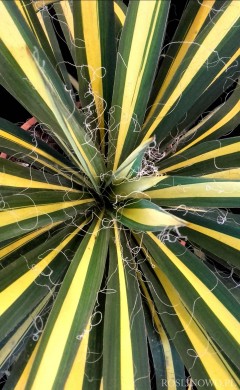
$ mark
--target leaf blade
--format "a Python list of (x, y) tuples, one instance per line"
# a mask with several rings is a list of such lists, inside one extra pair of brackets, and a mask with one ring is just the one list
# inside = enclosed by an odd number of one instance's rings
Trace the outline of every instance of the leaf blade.
[[(130, 3), (120, 40), (116, 71), (112, 105), (110, 116), (110, 137), (109, 168), (115, 171), (118, 167), (132, 150), (136, 144), (135, 137), (132, 136), (135, 130), (139, 131), (139, 127), (143, 121), (144, 109), (147, 105), (147, 101), (153, 79), (156, 69), (156, 61), (159, 55), (165, 28), (163, 21), (166, 17), (169, 6), (168, 2), (162, 1), (156, 1), (146, 2), (144, 1), (139, 3), (135, 2)], [(118, 138), (115, 134), (119, 134)]]
[[(51, 313), (38, 353), (34, 362), (27, 386), (34, 386), (39, 384), (50, 383), (54, 388), (58, 388), (59, 383), (65, 383), (69, 373), (71, 370), (74, 357), (78, 349), (79, 342), (76, 336), (83, 333), (93, 309), (100, 284), (102, 279), (106, 257), (107, 243), (108, 243), (106, 230), (101, 230), (101, 218), (93, 222), (89, 231), (90, 235), (86, 235), (79, 248), (73, 260), (60, 291), (54, 307)], [(55, 348), (57, 340), (59, 353), (57, 359), (54, 360), (54, 366), (49, 367), (49, 356), (55, 356)], [(81, 305), (82, 299), (87, 303), (84, 312), (78, 309)], [(97, 253), (101, 253), (101, 260), (96, 264)], [(79, 320), (77, 325), (73, 321), (77, 316)], [(62, 337), (62, 328), (63, 324), (65, 331), (64, 337)], [(50, 376), (46, 377), (46, 370), (48, 370)], [(63, 360), (67, 358), (67, 367)], [(94, 277), (95, 283), (92, 283)], [(66, 319), (66, 311), (68, 314)]]

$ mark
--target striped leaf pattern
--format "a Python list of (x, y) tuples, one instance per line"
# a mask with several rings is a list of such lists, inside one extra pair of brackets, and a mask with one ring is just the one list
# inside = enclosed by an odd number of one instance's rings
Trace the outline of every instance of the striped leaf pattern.
[[(166, 81), (164, 92), (160, 92), (153, 104), (152, 112), (150, 112), (144, 127), (145, 138), (149, 138), (155, 131), (159, 141), (164, 139), (166, 135), (166, 127), (173, 126), (180, 122), (186, 112), (196, 101), (187, 97), (190, 92), (195, 100), (204, 92), (219, 74), (226, 65), (220, 61), (217, 61), (217, 58), (225, 56), (229, 58), (240, 48), (234, 43), (239, 32), (238, 28), (233, 28), (236, 24), (240, 16), (240, 5), (234, 1), (230, 1), (217, 12), (213, 22), (211, 20), (196, 37), (192, 45), (181, 52), (181, 48), (179, 48), (178, 56), (169, 71), (169, 80), (165, 79)], [(211, 9), (215, 2), (211, 1), (209, 7), (208, 2), (203, 2), (201, 7), (206, 9), (204, 17), (202, 14), (196, 17), (198, 23), (203, 20), (206, 15)], [(195, 29), (193, 33), (189, 32), (190, 38), (197, 33)], [(225, 27), (224, 32), (222, 28), (223, 23)], [(214, 62), (214, 66), (207, 66)]]
[[(156, 70), (157, 61), (161, 48), (161, 44), (165, 30), (165, 25), (163, 22), (166, 18), (168, 13), (169, 3), (164, 1), (145, 1), (130, 3), (120, 40), (117, 61), (115, 80), (113, 90), (112, 106), (110, 112), (110, 135), (109, 166), (115, 172), (119, 165), (133, 149), (136, 144), (136, 137), (144, 118), (144, 114), (150, 90)], [(138, 33), (141, 28), (141, 34)]]
[[(103, 350), (106, 357), (103, 362), (103, 386), (107, 388), (124, 389), (135, 389), (136, 381), (139, 389), (150, 389), (148, 357), (145, 325), (139, 287), (135, 272), (131, 254), (127, 248), (127, 243), (123, 233), (119, 232), (117, 223), (115, 223), (113, 236), (110, 242), (110, 262), (107, 288), (109, 289), (109, 294), (106, 299), (106, 309), (104, 325), (104, 341)], [(128, 264), (124, 265), (124, 257), (128, 255)], [(143, 339), (143, 343), (139, 343), (139, 338)]]
[(20, 127), (5, 118), (0, 118), (0, 378), (5, 390), (60, 390), (147, 390), (240, 389), (239, 319), (240, 233), (240, 149), (239, 126), (240, 117), (239, 60), (240, 2), (233, 0), (213, 0), (189, 1), (176, 19), (175, 10), (176, 0), (115, 0), (2, 0), (0, 4), (0, 82), (28, 111), (32, 119)]

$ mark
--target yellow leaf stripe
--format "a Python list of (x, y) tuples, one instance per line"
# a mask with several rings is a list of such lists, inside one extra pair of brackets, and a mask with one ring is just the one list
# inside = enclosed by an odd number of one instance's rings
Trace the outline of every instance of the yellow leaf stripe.
[(135, 178), (133, 180), (129, 180), (117, 185), (116, 185), (114, 181), (114, 194), (116, 194), (120, 197), (125, 197), (140, 198), (144, 197), (144, 193), (143, 195), (142, 192), (156, 185), (161, 181), (166, 179), (168, 177), (163, 175), (161, 176), (151, 176), (147, 177)]
[(138, 279), (142, 288), (144, 295), (144, 296), (147, 300), (148, 305), (151, 312), (153, 321), (154, 323), (154, 327), (159, 335), (162, 345), (165, 357), (166, 369), (166, 381), (169, 385), (169, 390), (173, 390), (177, 389), (176, 384), (177, 384), (174, 367), (173, 360), (170, 343), (167, 335), (161, 323), (156, 310), (154, 304), (146, 287), (142, 280), (138, 274)]
[[(59, 4), (62, 10), (62, 15), (63, 13), (65, 20), (66, 18), (66, 26), (68, 27), (70, 36), (71, 38), (71, 42), (74, 42), (74, 24), (72, 14), (72, 12), (68, 1), (66, 1), (62, 0), (64, 1), (59, 1)], [(114, 11), (116, 15), (123, 26), (125, 19), (125, 15), (120, 6), (114, 0)], [(40, 0), (38, 5), (35, 7), (40, 8), (41, 6), (41, 4), (43, 0)], [(44, 0), (47, 1), (53, 1), (51, 0)], [(54, 0), (55, 2), (59, 0)]]
[(126, 16), (125, 15), (123, 11), (119, 5), (115, 0), (114, 3), (114, 10), (115, 14), (118, 18), (122, 26), (124, 24)]
[[(210, 55), (214, 51), (237, 21), (240, 16), (240, 2), (232, 0), (229, 4), (215, 24), (214, 24), (212, 29), (200, 45), (198, 50), (192, 59), (190, 63), (187, 68), (186, 72), (182, 75), (180, 84), (178, 84), (157, 116), (146, 133), (143, 141), (149, 138), (153, 133), (156, 128), (181, 96), (184, 91), (190, 84), (192, 80), (207, 60)], [(224, 26), (224, 29), (221, 27)]]
[(140, 153), (144, 153), (144, 150), (152, 143), (153, 139), (153, 136), (152, 138), (148, 140), (144, 143), (139, 145), (126, 159), (119, 167), (115, 173), (114, 172), (113, 184), (119, 183), (120, 182), (128, 176), (134, 163), (139, 156)]
[[(154, 259), (149, 253), (144, 246), (140, 245), (142, 250), (160, 282), (165, 290), (166, 293), (188, 337), (190, 342), (195, 349), (196, 355), (200, 358), (201, 362), (208, 373), (210, 378), (214, 380), (218, 383), (224, 384), (229, 383), (233, 384), (233, 389), (236, 389), (233, 379), (239, 384), (239, 380), (236, 375), (211, 340), (204, 330), (195, 318), (191, 315), (183, 304), (177, 292), (172, 284), (156, 263)], [(136, 240), (140, 243), (139, 237), (135, 235)], [(222, 390), (222, 386), (215, 388)]]
[(148, 122), (152, 117), (154, 113), (159, 102), (163, 96), (170, 82), (174, 76), (177, 70), (181, 64), (189, 49), (202, 27), (213, 7), (215, 0), (209, 1), (204, 0), (201, 5), (192, 24), (189, 29), (179, 50), (174, 60), (169, 69), (165, 79), (154, 102), (152, 107), (148, 115), (143, 127), (144, 128), (146, 127)]
[[(74, 176), (76, 176), (81, 180), (83, 180), (81, 176), (75, 171), (51, 155), (40, 149), (35, 145), (34, 144), (30, 144), (27, 142), (13, 135), (2, 129), (0, 129), (0, 137), (25, 148), (30, 151), (29, 155), (28, 156), (32, 158), (34, 160), (36, 160), (43, 165), (60, 174), (68, 179), (69, 179), (69, 175), (58, 169), (53, 165), (56, 164), (63, 168), (66, 172), (70, 172), (68, 173), (73, 175), (72, 180), (78, 183), (79, 183)], [(41, 156), (51, 161), (54, 164), (50, 164), (38, 157)]]
[[(66, 117), (62, 118), (60, 116), (60, 111), (55, 111), (55, 115), (58, 120), (61, 125), (62, 123), (62, 127), (64, 130), (64, 128), (68, 130), (67, 133), (68, 139), (70, 138), (68, 134), (72, 135), (70, 141), (77, 155), (79, 156), (79, 160), (77, 160), (77, 165), (81, 167), (82, 170), (83, 162), (84, 159), (84, 165), (88, 166), (87, 167), (87, 170), (91, 173), (92, 177), (99, 179), (93, 165), (89, 159), (82, 146), (68, 122), (67, 118)], [(72, 139), (75, 143), (71, 142)]]
[(240, 239), (218, 231), (208, 228), (189, 222), (187, 227), (198, 232), (203, 234), (216, 240), (235, 249), (240, 251)]
[(0, 366), (2, 365), (9, 355), (14, 353), (14, 350), (18, 347), (22, 340), (22, 338), (30, 326), (32, 325), (33, 321), (41, 311), (52, 296), (54, 290), (50, 292), (46, 295), (46, 296), (40, 303), (37, 307), (28, 317), (12, 336), (10, 338), (6, 344), (5, 344), (1, 350), (0, 359)]
[(41, 41), (38, 36), (34, 23), (32, 21), (31, 17), (29, 17), (29, 12), (28, 8), (25, 4), (18, 0), (14, 0), (15, 3), (25, 20), (26, 22), (33, 32), (35, 36), (38, 41), (39, 45), (42, 46)]
[[(60, 0), (59, 4), (62, 10), (62, 14), (63, 14), (66, 20), (66, 24), (69, 30), (70, 38), (71, 36), (71, 41), (74, 42), (74, 24), (72, 14), (72, 12), (68, 1), (63, 1), (65, 0), (61, 1)], [(123, 26), (125, 19), (125, 15), (120, 6), (114, 0), (114, 11), (116, 15)], [(39, 2), (40, 4), (36, 6), (39, 8), (41, 7), (41, 2), (44, 0), (40, 0)], [(52, 0), (46, 0), (50, 2)], [(55, 0), (53, 1), (57, 1), (59, 0)]]
[(130, 52), (126, 74), (121, 111), (121, 117), (119, 123), (118, 138), (116, 148), (113, 170), (115, 172), (119, 164), (120, 157), (134, 111), (135, 106), (139, 93), (139, 91), (146, 66), (149, 60), (148, 55), (150, 50), (154, 32), (158, 19), (160, 8), (162, 4), (162, 0), (155, 1), (149, 0), (151, 1), (143, 1), (139, 2), (138, 12), (135, 23), (134, 32), (132, 38)]
[[(78, 159), (72, 154), (70, 155), (80, 169), (86, 168), (85, 169), (94, 179), (98, 179), (96, 171), (93, 166), (82, 146), (88, 144), (86, 139), (81, 143), (73, 129), (70, 125), (70, 117), (74, 126), (74, 127), (79, 129), (79, 125), (73, 117), (71, 118), (70, 112), (65, 107), (62, 103), (57, 91), (52, 83), (50, 78), (45, 74), (42, 69), (36, 61), (38, 70), (46, 84), (49, 87), (45, 89), (52, 107), (52, 111), (57, 121), (73, 148), (75, 152), (78, 157)], [(58, 137), (58, 140), (63, 144), (61, 137)]]
[[(233, 63), (236, 59), (237, 60), (240, 55), (240, 47), (229, 60), (230, 61), (227, 61), (225, 65), (217, 75), (214, 79), (209, 85), (207, 89), (220, 77), (222, 73), (226, 71)], [(237, 61), (236, 62), (236, 68), (238, 64)]]
[(44, 227), (34, 231), (17, 240), (15, 240), (10, 244), (0, 249), (0, 260), (1, 260), (6, 256), (27, 243), (31, 241), (35, 238), (47, 231), (60, 224), (62, 222), (54, 222), (56, 223), (52, 223), (45, 226)]
[(30, 207), (26, 207), (11, 209), (5, 211), (1, 211), (0, 214), (1, 218), (0, 223), (0, 227), (6, 226), (14, 223), (18, 223), (22, 221), (27, 219), (41, 216), (47, 214), (51, 215), (51, 213), (80, 205), (89, 203), (93, 201), (93, 198), (84, 199), (73, 201), (59, 202), (46, 205), (35, 205)]
[[(184, 147), (176, 153), (173, 155), (178, 155), (178, 154), (183, 152), (201, 141), (208, 136), (212, 134), (220, 128), (222, 127), (233, 118), (240, 112), (240, 102), (238, 101), (234, 107), (220, 120), (213, 126), (207, 130), (201, 135), (189, 144), (188, 145)], [(195, 132), (202, 124), (204, 124), (204, 120), (203, 122), (201, 122), (187, 133), (186, 135), (189, 136), (191, 132), (192, 133), (196, 133)]]
[(103, 86), (102, 82), (103, 76), (103, 72), (101, 57), (101, 49), (100, 30), (99, 19), (98, 0), (93, 0), (91, 1), (85, 1), (81, 2), (82, 18), (82, 24), (86, 53), (89, 75), (97, 113), (99, 130), (100, 130), (100, 137), (102, 148), (104, 145), (104, 117), (103, 94)]
[(14, 390), (25, 390), (28, 379), (32, 366), (33, 363), (37, 354), (37, 350), (38, 351), (41, 339), (41, 336), (33, 351), (22, 373), (16, 385), (15, 386)]
[[(52, 388), (55, 380), (62, 357), (74, 319), (78, 305), (83, 289), (89, 265), (93, 251), (96, 239), (98, 235), (100, 227), (101, 227), (102, 215), (101, 215), (90, 237), (84, 253), (79, 264), (62, 305), (47, 343), (40, 363), (38, 367), (34, 381), (31, 388), (34, 390)], [(48, 364), (50, 360), (52, 364)], [(57, 355), (56, 352), (56, 345), (57, 347)]]
[(165, 254), (174, 265), (192, 285), (195, 290), (214, 314), (235, 340), (240, 344), (240, 339), (239, 324), (235, 317), (234, 317), (222, 303), (213, 293), (186, 265), (182, 263), (180, 259), (169, 249), (153, 234), (149, 232), (148, 234), (149, 236)]
[[(219, 106), (213, 110), (200, 122), (195, 126), (192, 128), (181, 137), (181, 141), (185, 141), (183, 140), (190, 137), (194, 137), (195, 134), (202, 126), (203, 125), (209, 121), (212, 117), (221, 107), (222, 106)], [(180, 152), (176, 152), (175, 155), (176, 155)], [(199, 136), (198, 140), (200, 138)], [(181, 151), (183, 150), (182, 148)]]
[(69, 73), (68, 72), (68, 76), (71, 83), (73, 87), (77, 90), (79, 90), (79, 84), (77, 80)]
[(85, 375), (85, 365), (87, 360), (87, 356), (89, 352), (88, 348), (89, 334), (91, 325), (90, 320), (85, 330), (77, 353), (75, 358), (70, 372), (65, 384), (64, 389), (65, 390), (82, 389), (84, 379)]
[(119, 276), (120, 296), (120, 365), (121, 389), (124, 390), (126, 389), (131, 390), (135, 389), (134, 381), (133, 360), (133, 355), (131, 339), (131, 334), (130, 317), (131, 313), (129, 313), (127, 295), (127, 287), (124, 272), (124, 267), (120, 240), (118, 227), (116, 222), (114, 222), (115, 243), (117, 252), (118, 272)]
[(52, 104), (41, 76), (35, 61), (34, 60), (34, 54), (37, 56), (37, 52), (35, 53), (31, 53), (23, 37), (20, 33), (14, 21), (8, 11), (5, 7), (5, 2), (0, 2), (0, 12), (1, 16), (0, 33), (0, 37), (7, 48), (15, 60), (29, 80), (38, 93), (52, 111)]
[(165, 173), (171, 171), (189, 166), (191, 166), (194, 164), (211, 159), (212, 159), (230, 154), (239, 152), (240, 148), (240, 142), (235, 142), (234, 144), (225, 146), (221, 146), (221, 141), (219, 141), (219, 148), (210, 151), (205, 153), (203, 153), (195, 157), (191, 157), (187, 159), (184, 159), (184, 161), (177, 163), (169, 167), (163, 169), (159, 171), (159, 174)]
[(123, 208), (123, 209), (119, 211), (123, 216), (137, 223), (151, 227), (170, 226), (183, 226), (187, 223), (184, 221), (165, 212), (162, 212), (159, 210), (148, 208)]
[[(66, 23), (67, 29), (68, 27), (70, 39), (73, 44), (74, 40), (74, 25), (72, 12), (69, 1), (60, 1), (59, 4), (61, 8), (61, 12), (64, 16)], [(62, 20), (62, 18), (59, 19)]]
[(2, 186), (6, 186), (20, 188), (32, 188), (50, 190), (54, 190), (72, 192), (79, 192), (79, 190), (68, 187), (63, 186), (54, 184), (50, 184), (46, 182), (37, 181), (33, 179), (28, 179), (9, 174), (1, 172), (0, 173), (0, 185)]
[(52, 50), (54, 51), (54, 48), (52, 46), (48, 33), (46, 27), (44, 23), (43, 16), (41, 12), (39, 12), (38, 11), (37, 16), (42, 28), (45, 35)]
[[(84, 160), (88, 171), (91, 172), (92, 177), (96, 178), (97, 175), (85, 152), (65, 117), (60, 113), (60, 109), (50, 93), (50, 88), (57, 94), (57, 92), (52, 85), (50, 80), (46, 76), (39, 62), (37, 48), (36, 49), (36, 53), (32, 53), (28, 47), (23, 37), (17, 27), (8, 11), (5, 7), (4, 2), (0, 2), (1, 23), (0, 26), (0, 37), (7, 48), (35, 89), (49, 108), (58, 122), (73, 147), (76, 154), (80, 157), (80, 161)], [(79, 167), (79, 162), (73, 154), (72, 157), (76, 163)], [(50, 87), (46, 88), (46, 83)], [(59, 141), (63, 141), (58, 136)], [(10, 30), (12, 34), (8, 34)]]
[[(59, 1), (60, 0), (33, 0), (33, 5), (36, 11), (37, 11), (45, 6), (46, 6), (52, 3)], [(67, 1), (61, 1), (64, 3)]]
[(29, 27), (33, 29), (33, 33), (34, 31), (33, 26), (30, 25), (30, 21), (28, 17), (27, 16), (26, 8), (25, 5), (22, 5), (21, 0), (20, 1), (18, 0), (14, 0), (14, 2), (18, 8), (24, 18), (26, 22), (29, 26)]
[(56, 247), (44, 257), (43, 257), (41, 261), (37, 263), (34, 267), (29, 269), (29, 271), (24, 274), (7, 287), (1, 292), (1, 302), (0, 315), (2, 315), (26, 290), (44, 270), (55, 258), (63, 249), (79, 232), (86, 224), (89, 221), (85, 221), (76, 229), (70, 234)]
[(201, 177), (215, 179), (234, 180), (240, 180), (240, 168), (236, 168), (232, 169), (227, 169), (209, 174), (203, 176)]
[(211, 182), (191, 184), (183, 184), (167, 188), (148, 191), (144, 193), (151, 199), (157, 198), (160, 199), (173, 199), (195, 198), (212, 198), (216, 199), (221, 198), (239, 198), (240, 190), (240, 182), (216, 182)]
[(197, 322), (195, 319), (187, 310), (180, 299), (179, 295), (172, 284), (169, 281), (156, 264), (154, 271), (164, 288), (167, 295), (170, 300), (179, 319), (187, 335), (195, 350), (197, 355), (212, 381), (215, 382), (216, 389), (221, 389), (228, 384), (233, 389), (237, 390), (239, 381), (235, 374), (228, 364), (216, 349), (209, 338), (205, 333), (201, 326)]

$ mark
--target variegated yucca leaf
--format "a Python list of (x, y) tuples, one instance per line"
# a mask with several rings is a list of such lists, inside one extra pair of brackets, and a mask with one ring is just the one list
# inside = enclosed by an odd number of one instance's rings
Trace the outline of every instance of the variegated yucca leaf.
[(99, 389), (108, 390), (179, 390), (197, 388), (223, 390), (240, 388), (240, 294), (238, 289), (240, 274), (240, 218), (237, 212), (240, 202), (240, 135), (237, 130), (240, 120), (240, 105), (239, 70), (240, 2), (236, 0), (192, 0), (188, 1), (169, 43), (168, 20), (174, 2), (163, 0), (131, 0), (128, 5), (119, 0), (1, 0), (0, 5), (0, 82), (36, 119), (37, 124), (28, 131), (0, 117), (0, 371), (5, 390)]

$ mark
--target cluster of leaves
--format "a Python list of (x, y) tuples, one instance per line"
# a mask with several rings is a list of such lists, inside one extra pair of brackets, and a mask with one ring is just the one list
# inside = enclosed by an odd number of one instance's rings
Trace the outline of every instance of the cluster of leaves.
[[(207, 389), (210, 379), (214, 389), (239, 389), (239, 293), (236, 287), (239, 281), (240, 217), (233, 211), (239, 206), (240, 182), (240, 138), (228, 136), (239, 124), (239, 61), (240, 1), (189, 1), (182, 15), (172, 41), (165, 46), (165, 33), (171, 1), (159, 0), (130, 1), (127, 8), (122, 2), (108, 0), (58, 1), (51, 5), (51, 15), (46, 5), (51, 1), (3, 0), (0, 4), (0, 75), (2, 84), (37, 120), (58, 146), (54, 148), (36, 136), (5, 120), (0, 118), (0, 151), (11, 157), (0, 160), (0, 265), (1, 304), (0, 309), (0, 363), (2, 376), (10, 373), (3, 389), (151, 389), (185, 389), (185, 367), (197, 385)], [(57, 18), (69, 49), (76, 74), (75, 79), (66, 67), (54, 28), (53, 18)], [(217, 103), (225, 90), (224, 101)]]

